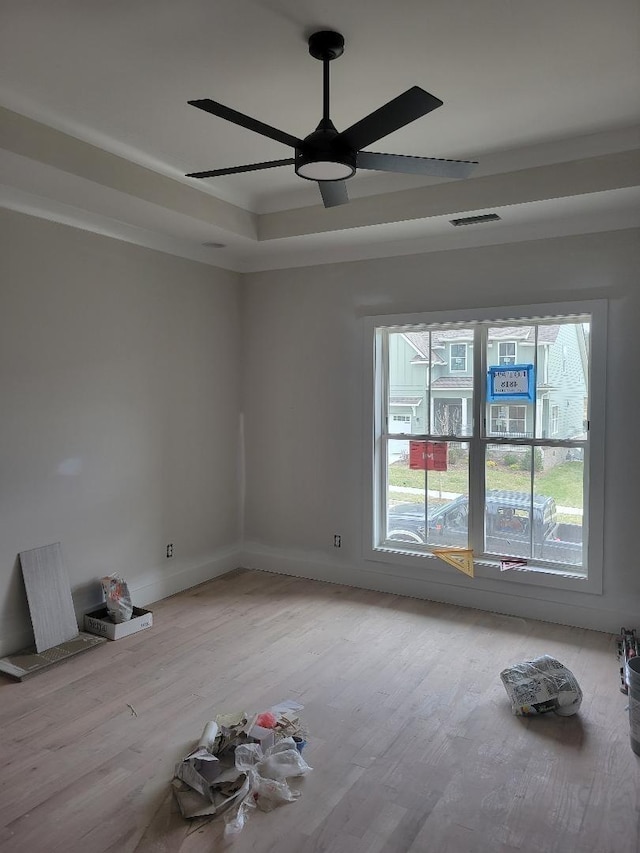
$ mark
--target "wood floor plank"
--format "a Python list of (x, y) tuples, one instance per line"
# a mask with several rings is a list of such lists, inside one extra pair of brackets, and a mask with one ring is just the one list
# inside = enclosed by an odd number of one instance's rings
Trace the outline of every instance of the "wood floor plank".
[[(299, 785), (301, 798), (268, 814), (253, 809), (233, 853), (621, 853), (639, 853), (640, 759), (630, 751), (626, 698), (619, 693), (614, 638), (605, 634), (267, 573), (237, 571), (155, 604), (153, 629), (105, 645), (89, 654), (21, 685), (0, 678), (0, 761), (0, 843), (3, 853), (201, 853), (223, 849), (223, 821), (190, 824), (182, 819), (168, 787), (175, 762), (195, 744), (206, 721), (222, 711), (263, 709), (288, 696), (302, 702), (310, 737), (304, 755), (314, 769)], [(575, 673), (585, 696), (579, 715), (569, 719), (549, 714), (532, 720), (513, 717), (498, 673), (507, 665), (545, 653), (553, 654)]]

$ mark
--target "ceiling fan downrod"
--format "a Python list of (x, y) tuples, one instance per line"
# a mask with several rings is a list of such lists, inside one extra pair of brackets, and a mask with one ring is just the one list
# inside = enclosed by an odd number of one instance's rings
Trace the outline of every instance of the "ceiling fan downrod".
[(353, 176), (356, 170), (356, 152), (347, 145), (336, 144), (338, 132), (330, 118), (330, 76), (329, 63), (342, 55), (344, 48), (344, 37), (335, 31), (320, 31), (311, 35), (308, 42), (311, 56), (323, 62), (323, 116), (315, 131), (304, 139), (302, 145), (296, 149), (296, 158), (295, 171), (299, 176), (307, 179), (326, 182), (341, 181)]
[(333, 127), (330, 118), (330, 107), (329, 94), (330, 90), (329, 63), (342, 55), (344, 51), (344, 39), (342, 35), (333, 31), (320, 31), (311, 35), (308, 41), (310, 55), (323, 62), (323, 115), (322, 124), (326, 127)]

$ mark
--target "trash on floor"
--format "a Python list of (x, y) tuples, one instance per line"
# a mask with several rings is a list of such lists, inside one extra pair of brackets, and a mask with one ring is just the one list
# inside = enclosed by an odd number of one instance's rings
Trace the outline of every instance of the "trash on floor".
[(101, 578), (101, 583), (105, 596), (107, 609), (112, 621), (117, 624), (129, 621), (133, 614), (133, 607), (129, 590), (126, 581), (117, 575), (112, 573), (112, 575)]
[(192, 818), (223, 815), (225, 820), (225, 837), (229, 838), (240, 832), (244, 826), (249, 809), (256, 807), (269, 812), (279, 804), (295, 801), (301, 793), (289, 787), (287, 779), (306, 775), (311, 769), (301, 754), (306, 741), (307, 733), (297, 713), (304, 707), (290, 699), (260, 713), (250, 715), (243, 712), (219, 715), (206, 724), (199, 742), (193, 751), (177, 764), (171, 786), (183, 817)]
[(553, 711), (560, 716), (571, 716), (579, 710), (582, 700), (582, 692), (573, 673), (557, 660), (549, 655), (543, 655), (530, 661), (525, 661), (507, 668), (501, 672), (500, 676), (509, 697), (514, 715), (530, 716)]
[(106, 638), (110, 640), (117, 640), (151, 627), (153, 623), (153, 612), (143, 608), (133, 607), (131, 617), (127, 622), (114, 623), (107, 608), (104, 606), (85, 614), (84, 619), (84, 626), (86, 631)]

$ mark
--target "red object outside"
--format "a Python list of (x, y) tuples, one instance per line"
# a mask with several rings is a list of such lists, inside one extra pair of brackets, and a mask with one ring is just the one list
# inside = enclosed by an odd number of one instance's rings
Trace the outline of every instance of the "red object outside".
[(415, 470), (424, 470), (447, 471), (447, 444), (443, 442), (419, 441), (409, 441), (409, 468)]

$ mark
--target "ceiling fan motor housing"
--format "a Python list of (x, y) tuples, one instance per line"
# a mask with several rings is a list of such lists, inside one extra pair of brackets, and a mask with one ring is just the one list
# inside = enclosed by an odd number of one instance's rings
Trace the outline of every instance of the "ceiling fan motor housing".
[(333, 126), (325, 127), (322, 122), (320, 127), (304, 139), (303, 146), (295, 149), (295, 171), (299, 176), (309, 180), (335, 181), (344, 180), (354, 175), (356, 171), (356, 164), (357, 152), (343, 144), (336, 143), (337, 131)]

